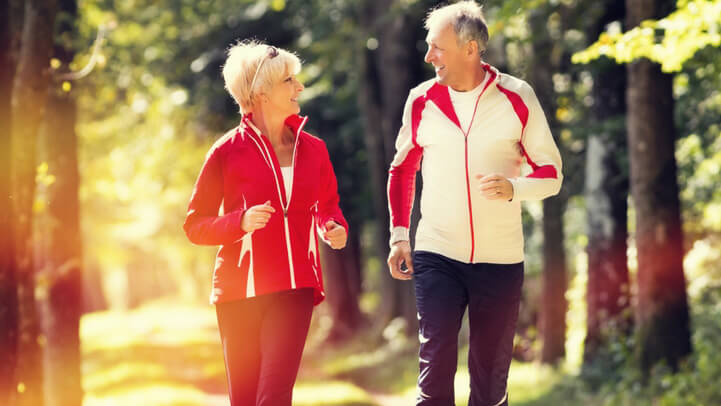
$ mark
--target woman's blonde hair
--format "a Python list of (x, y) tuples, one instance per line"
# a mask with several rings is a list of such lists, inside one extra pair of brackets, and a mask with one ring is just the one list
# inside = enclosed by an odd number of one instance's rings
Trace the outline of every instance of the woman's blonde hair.
[(251, 110), (258, 94), (270, 90), (273, 84), (282, 80), (285, 75), (298, 73), (301, 68), (301, 63), (298, 57), (293, 53), (280, 48), (273, 47), (254, 40), (245, 40), (232, 45), (227, 52), (227, 58), (222, 70), (226, 88), (239, 106), (241, 114)]

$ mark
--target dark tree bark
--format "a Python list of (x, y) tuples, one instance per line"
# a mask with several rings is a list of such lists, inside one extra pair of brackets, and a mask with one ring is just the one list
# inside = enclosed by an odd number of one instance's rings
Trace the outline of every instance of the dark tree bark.
[[(637, 330), (636, 351), (640, 367), (646, 374), (655, 363), (664, 361), (673, 368), (677, 368), (680, 360), (691, 352), (689, 319), (683, 263), (682, 233), (675, 156), (675, 132), (673, 113), (672, 75), (662, 73), (659, 65), (648, 60), (642, 59), (628, 65), (628, 84), (627, 93), (628, 115), (628, 141), (630, 152), (631, 189), (636, 215), (636, 242), (638, 257), (638, 303), (636, 313)], [(673, 9), (675, 2), (667, 0), (627, 0), (627, 26), (632, 29), (643, 20), (663, 16)]]
[(2, 1), (0, 5), (0, 173), (4, 174), (0, 179), (0, 241), (0, 404), (10, 405), (16, 390), (14, 376), (17, 358), (18, 322), (17, 275), (12, 228), (13, 209), (11, 195), (11, 179), (8, 175), (11, 170), (11, 107), (12, 85), (15, 73), (17, 45), (19, 41), (21, 25), (16, 22), (22, 21), (22, 9), (17, 1)]
[(563, 196), (556, 196), (546, 199), (543, 203), (543, 233), (544, 237), (543, 252), (544, 257), (543, 264), (541, 306), (539, 317), (539, 335), (542, 343), (540, 359), (543, 363), (554, 364), (562, 360), (565, 355), (565, 344), (567, 301), (565, 297), (567, 286), (566, 256), (563, 244), (564, 239), (563, 222), (563, 215), (565, 211), (567, 198)]
[[(415, 304), (412, 283), (394, 280), (388, 276), (385, 261), (389, 252), (389, 217), (386, 190), (388, 169), (395, 153), (395, 140), (401, 124), (403, 110), (409, 90), (422, 80), (421, 73), (422, 59), (413, 45), (417, 43), (421, 19), (414, 19), (399, 1), (388, 2), (376, 0), (367, 2), (361, 13), (361, 25), (366, 28), (365, 37), (376, 41), (377, 47), (364, 48), (361, 58), (362, 81), (359, 94), (359, 104), (364, 115), (366, 145), (369, 153), (373, 201), (373, 206), (377, 221), (375, 238), (376, 248), (383, 264), (383, 313), (380, 317), (384, 324), (397, 317), (402, 317), (407, 323), (407, 332), (415, 331), (417, 325)], [(417, 188), (413, 225), (417, 224), (418, 217), (417, 206), (420, 188)]]
[[(82, 312), (82, 280), (81, 235), (79, 217), (79, 200), (78, 195), (79, 183), (76, 126), (77, 109), (74, 91), (63, 91), (61, 80), (54, 80), (49, 90), (46, 113), (41, 132), (41, 142), (46, 155), (49, 171), (55, 177), (55, 181), (47, 187), (47, 210), (44, 214), (44, 245), (39, 256), (43, 262), (41, 267), (47, 295), (42, 302), (42, 329), (46, 338), (45, 359), (45, 400), (47, 405), (62, 406), (82, 405), (82, 390), (81, 386), (79, 322)], [(77, 16), (77, 5), (75, 0), (59, 0), (58, 39), (53, 55), (62, 63), (58, 73), (68, 72), (75, 53), (69, 42), (74, 35)]]
[[(353, 199), (354, 194), (368, 194), (358, 188), (357, 180), (366, 175), (368, 169), (356, 160), (342, 158), (353, 156), (362, 145), (362, 140), (344, 141), (342, 137), (324, 137), (338, 180), (338, 192), (341, 198), (340, 203), (341, 208), (349, 225), (349, 233), (346, 247), (340, 250), (333, 250), (323, 242), (319, 242), (319, 252), (322, 265), (326, 296), (325, 304), (328, 308), (332, 322), (326, 338), (327, 343), (337, 344), (355, 336), (358, 331), (367, 321), (359, 308), (362, 289), (362, 257), (361, 253), (362, 207), (366, 202)], [(343, 124), (336, 119), (326, 119), (316, 123), (320, 127), (312, 129), (322, 136), (337, 133), (337, 129)], [(329, 99), (318, 102), (322, 105), (327, 104)]]
[(334, 343), (345, 340), (353, 336), (364, 322), (364, 318), (359, 307), (361, 288), (360, 245), (359, 235), (354, 231), (360, 226), (351, 227), (351, 232), (349, 236), (347, 246), (341, 250), (333, 250), (324, 243), (319, 243), (321, 261), (324, 274), (326, 297), (333, 322), (326, 341)]
[[(563, 216), (568, 198), (565, 187), (559, 195), (548, 198), (543, 201), (543, 261), (541, 301), (539, 315), (539, 336), (542, 344), (540, 358), (541, 362), (553, 364), (565, 357), (565, 339), (567, 302), (565, 296), (567, 284), (566, 256), (564, 246)], [(550, 127), (554, 135), (558, 132), (559, 126), (554, 113), (556, 109), (555, 95), (553, 87), (553, 73), (560, 70), (560, 62), (556, 56), (558, 52), (554, 48), (557, 42), (550, 37), (547, 28), (548, 10), (541, 10), (531, 13), (529, 23), (534, 34), (533, 49), (533, 65), (530, 71), (529, 78), (549, 122)], [(563, 147), (559, 145), (563, 155)]]
[[(584, 361), (589, 362), (597, 357), (599, 349), (606, 344), (610, 336), (625, 337), (630, 331), (630, 291), (627, 261), (627, 203), (628, 187), (627, 152), (625, 128), (626, 106), (625, 102), (626, 68), (608, 59), (604, 58), (594, 62), (591, 68), (594, 77), (592, 117), (594, 130), (588, 139), (586, 153), (586, 176), (585, 191), (588, 227), (588, 277), (586, 298), (587, 310), (587, 331), (584, 347)], [(591, 27), (588, 37), (595, 39), (602, 33), (606, 25), (613, 21), (623, 21), (625, 10), (623, 4), (612, 1), (599, 4), (603, 12)]]
[(44, 114), (50, 76), (50, 59), (53, 47), (53, 30), (57, 3), (52, 0), (26, 0), (25, 5), (21, 47), (13, 86), (12, 131), (12, 170), (14, 207), (16, 219), (14, 227), (14, 242), (18, 273), (20, 321), (19, 358), (17, 371), (18, 387), (18, 405), (38, 406), (43, 404), (43, 383), (41, 335), (35, 302), (35, 270), (33, 258), (32, 211), (35, 188), (37, 142), (39, 126)]

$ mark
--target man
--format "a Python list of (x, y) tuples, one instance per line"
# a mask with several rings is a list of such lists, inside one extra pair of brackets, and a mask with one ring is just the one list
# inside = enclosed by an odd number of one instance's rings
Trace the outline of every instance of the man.
[[(391, 248), (388, 263), (393, 278), (414, 281), (420, 329), (420, 368), (418, 405), (453, 405), (458, 333), (464, 312), (468, 307), (470, 328), (469, 369), (471, 381), (470, 406), (495, 406), (509, 404), (506, 386), (523, 279), (523, 240), (520, 201), (530, 199), (539, 200), (558, 193), (561, 185), (561, 159), (541, 107), (531, 87), (523, 81), (498, 71), (481, 60), (488, 41), (488, 30), (480, 7), (474, 1), (464, 1), (430, 11), (426, 21), (428, 51), (424, 60), (435, 68), (436, 77), (410, 90), (396, 144), (397, 151), (389, 171), (388, 195), (391, 220)], [(415, 179), (422, 158), (423, 188), (421, 198), (421, 216), (412, 257), (409, 241), (410, 216), (413, 203)], [(533, 172), (523, 177), (519, 167), (524, 158)]]

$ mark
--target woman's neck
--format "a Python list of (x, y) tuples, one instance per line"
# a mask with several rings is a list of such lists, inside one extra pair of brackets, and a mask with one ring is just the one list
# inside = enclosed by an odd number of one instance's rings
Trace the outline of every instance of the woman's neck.
[(253, 123), (257, 126), (261, 133), (267, 136), (274, 147), (281, 146), (292, 142), (292, 138), (289, 140), (287, 136), (288, 132), (285, 125), (285, 118), (275, 115), (266, 113), (265, 115), (262, 111), (253, 112), (252, 119)]

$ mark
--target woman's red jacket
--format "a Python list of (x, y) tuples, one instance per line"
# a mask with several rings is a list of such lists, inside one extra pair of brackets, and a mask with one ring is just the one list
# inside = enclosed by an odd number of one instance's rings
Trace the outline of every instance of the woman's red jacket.
[[(260, 133), (245, 115), (239, 126), (226, 134), (214, 144), (208, 153), (192, 193), (183, 229), (192, 243), (203, 245), (221, 245), (216, 257), (210, 301), (215, 303), (247, 298), (278, 291), (311, 287), (315, 292), (315, 304), (321, 303), (325, 295), (318, 251), (317, 229), (321, 231), (328, 220), (332, 220), (348, 230), (348, 225), (339, 207), (336, 179), (325, 143), (320, 139), (302, 130), (307, 118), (294, 115), (285, 120), (296, 136), (293, 157), (293, 179), (290, 197), (286, 195), (279, 163), (268, 138)], [(246, 234), (241, 228), (241, 219), (246, 209), (270, 201), (275, 210), (265, 228)]]

